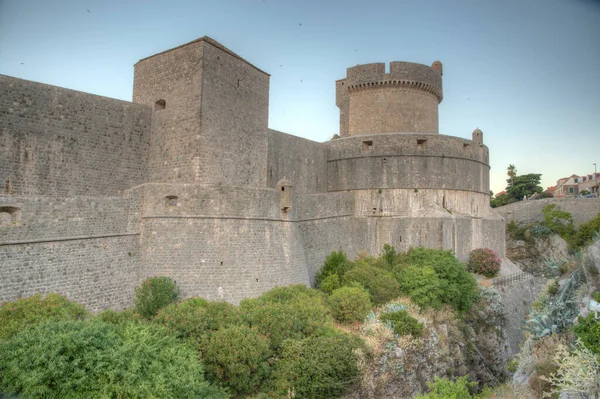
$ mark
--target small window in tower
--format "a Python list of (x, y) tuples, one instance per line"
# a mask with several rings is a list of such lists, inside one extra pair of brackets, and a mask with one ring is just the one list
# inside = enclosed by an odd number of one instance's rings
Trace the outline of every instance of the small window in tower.
[(427, 140), (425, 139), (417, 139), (417, 147), (420, 148), (426, 148)]
[(162, 99), (157, 101), (156, 101), (154, 109), (157, 110), (164, 110), (166, 107), (166, 101)]
[(362, 142), (362, 150), (364, 151), (368, 151), (372, 150), (373, 142), (372, 140), (367, 140)]
[(169, 207), (174, 207), (178, 205), (178, 196), (173, 195), (169, 195), (165, 197), (166, 201), (166, 206)]

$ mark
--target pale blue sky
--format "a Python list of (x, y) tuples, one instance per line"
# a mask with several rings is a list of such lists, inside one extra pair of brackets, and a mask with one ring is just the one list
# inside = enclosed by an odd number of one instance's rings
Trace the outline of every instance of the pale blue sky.
[(590, 0), (416, 0), (412, 1), (244, 0), (194, 1), (164, 0), (0, 0), (0, 73), (130, 101), (133, 76), (133, 64), (142, 58), (207, 35), (215, 39), (271, 75), (269, 122), (271, 128), (319, 141), (325, 141), (338, 131), (339, 112), (335, 104), (335, 79), (344, 78), (346, 67), (369, 62), (409, 61), (429, 65), (438, 58), (444, 65), (444, 100), (440, 105), (440, 133), (467, 138), (477, 126), (484, 131), (484, 143), (490, 147), (491, 189), (496, 193), (505, 187), (507, 164), (515, 164), (519, 173), (542, 173), (544, 187), (551, 185), (560, 177), (593, 172), (593, 163), (600, 163), (600, 2)]

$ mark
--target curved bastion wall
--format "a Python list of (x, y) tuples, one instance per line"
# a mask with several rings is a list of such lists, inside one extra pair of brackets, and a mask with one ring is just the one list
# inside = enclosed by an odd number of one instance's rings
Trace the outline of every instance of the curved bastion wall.
[(328, 153), (327, 163), (328, 183), (328, 191), (394, 188), (419, 189), (437, 189), (460, 190), (489, 194), (489, 153), (487, 147), (474, 141), (450, 136), (431, 134), (376, 134), (367, 136), (349, 137), (333, 140), (327, 143)]
[(402, 132), (439, 133), (438, 105), (443, 99), (441, 62), (437, 61), (430, 67), (412, 62), (390, 62), (390, 72), (385, 74), (385, 63), (376, 63), (359, 65), (347, 69), (347, 78), (336, 81), (336, 103), (340, 110), (340, 133), (341, 137), (379, 133)]

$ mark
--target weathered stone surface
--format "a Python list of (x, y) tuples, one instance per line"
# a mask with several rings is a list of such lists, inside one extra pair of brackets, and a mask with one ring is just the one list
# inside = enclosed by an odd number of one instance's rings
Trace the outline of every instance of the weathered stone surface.
[(352, 257), (362, 250), (377, 254), (387, 242), (402, 250), (418, 246), (453, 250), (462, 261), (473, 248), (488, 247), (504, 257), (504, 220), (489, 207), (489, 153), (480, 133), (470, 140), (438, 134), (437, 107), (442, 98), (441, 62), (430, 66), (392, 61), (388, 75), (382, 63), (349, 68), (347, 81), (337, 81), (343, 136), (361, 134), (320, 143), (268, 129), (269, 75), (211, 39), (206, 37), (144, 59), (135, 64), (133, 104), (0, 75), (0, 302), (39, 292), (60, 291), (96, 310), (109, 307), (120, 308), (131, 303), (133, 288), (149, 275), (169, 275), (176, 279), (184, 295), (237, 302), (244, 297), (257, 295), (275, 286), (296, 283), (310, 284), (329, 252), (342, 249)]

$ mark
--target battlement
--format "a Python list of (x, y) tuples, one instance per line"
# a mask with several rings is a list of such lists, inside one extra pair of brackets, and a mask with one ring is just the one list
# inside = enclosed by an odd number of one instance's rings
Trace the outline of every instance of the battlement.
[(385, 63), (374, 63), (359, 65), (347, 69), (347, 78), (340, 80), (347, 91), (374, 88), (397, 87), (404, 87), (426, 91), (436, 96), (440, 103), (443, 99), (441, 66), (441, 62), (437, 61), (431, 67), (421, 64), (406, 62), (395, 61), (390, 63), (390, 73), (385, 73)]
[(373, 63), (354, 66), (347, 69), (346, 78), (336, 81), (336, 104), (340, 109), (340, 136), (346, 136), (380, 133), (408, 133), (412, 132), (427, 133), (438, 133), (438, 105), (443, 100), (442, 77), (442, 62), (436, 61), (430, 66), (409, 62), (394, 61), (389, 64), (389, 72), (386, 73), (386, 63)]

